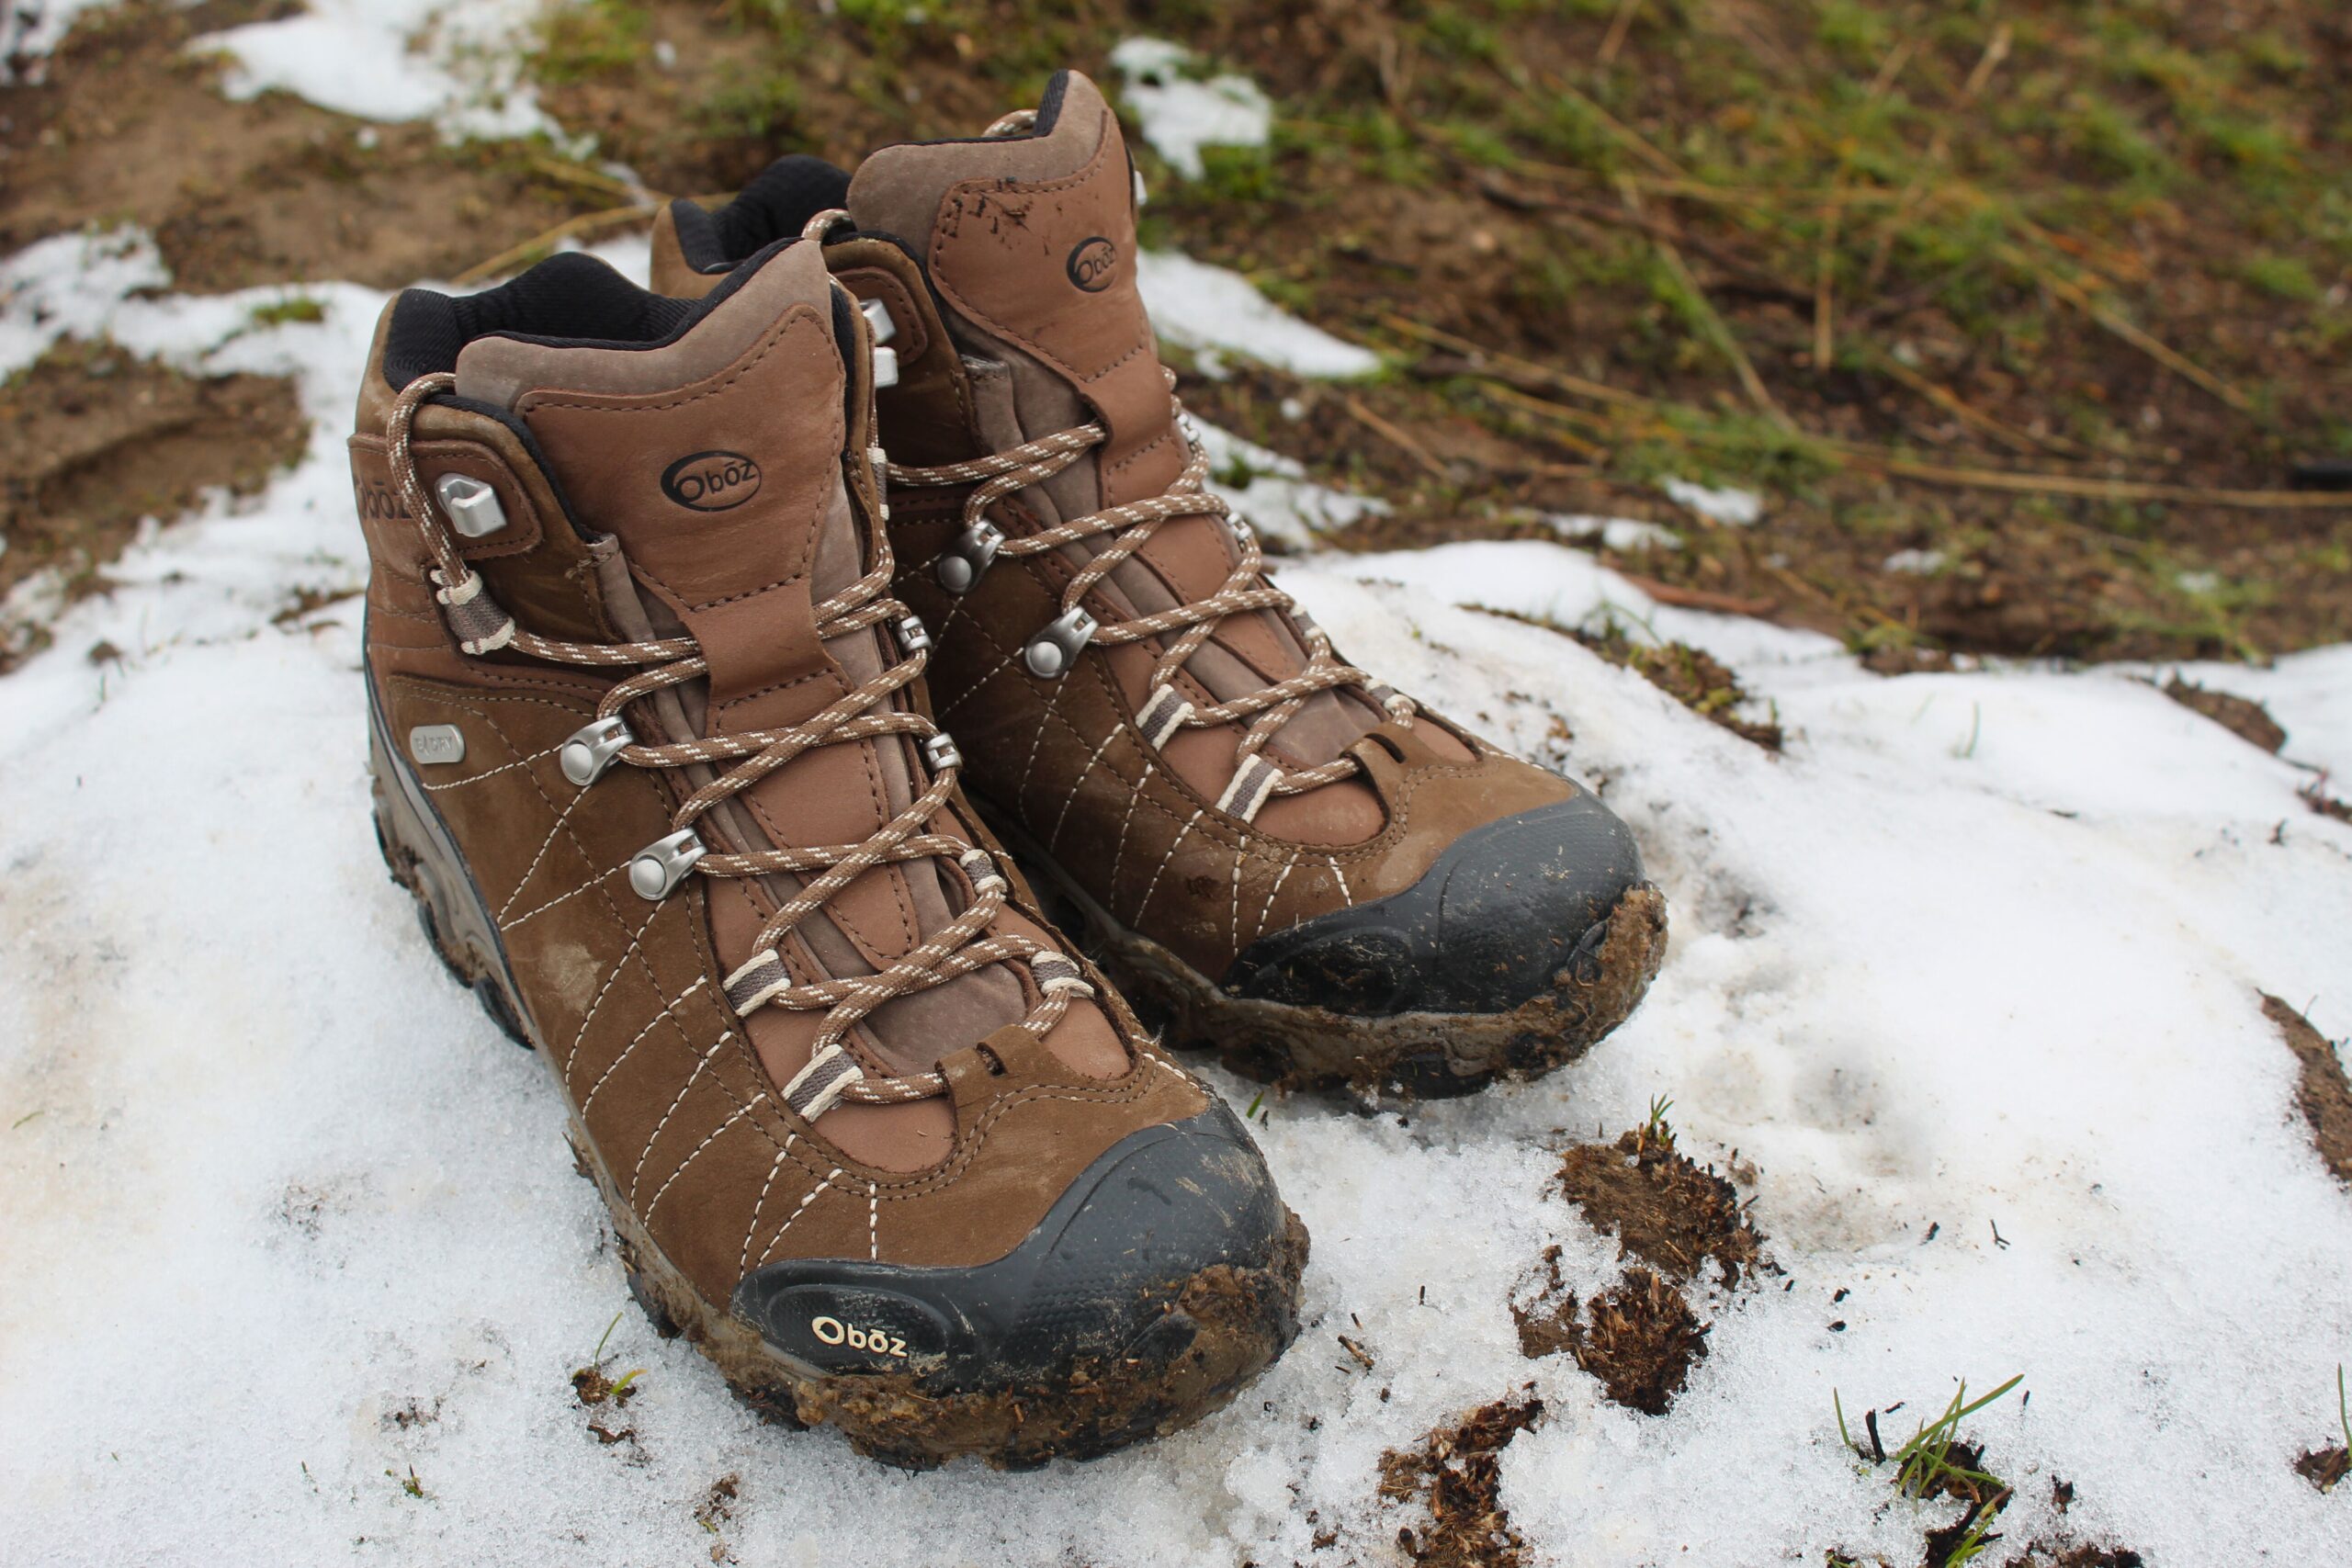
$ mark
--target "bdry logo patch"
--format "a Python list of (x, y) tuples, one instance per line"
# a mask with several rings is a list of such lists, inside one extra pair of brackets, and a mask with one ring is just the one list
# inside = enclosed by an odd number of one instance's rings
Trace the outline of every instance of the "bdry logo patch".
[(1098, 235), (1082, 240), (1069, 254), (1066, 263), (1066, 273), (1074, 286), (1086, 292), (1100, 292), (1111, 286), (1114, 272), (1120, 258), (1116, 244), (1107, 237)]
[(731, 451), (715, 450), (694, 453), (674, 462), (661, 475), (660, 487), (672, 501), (695, 511), (714, 512), (729, 509), (749, 501), (758, 492), (762, 480), (761, 468), (752, 458)]

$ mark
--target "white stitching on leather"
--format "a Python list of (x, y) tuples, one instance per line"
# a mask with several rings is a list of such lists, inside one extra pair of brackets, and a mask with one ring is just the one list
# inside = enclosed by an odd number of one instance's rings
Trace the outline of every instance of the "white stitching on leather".
[(529, 886), (531, 879), (558, 836), (562, 832), (571, 813), (579, 802), (586, 798), (588, 792), (583, 789), (576, 793), (564, 804), (526, 871), (494, 917), (501, 923), (524, 889)]
[(1158, 882), (1175, 853), (1206, 808), (1196, 808), (1192, 818), (1188, 819), (1156, 869), (1143, 899), (1136, 907), (1133, 919), (1139, 921), (1157, 886)]
[(517, 768), (525, 768), (560, 750), (561, 743), (558, 745), (467, 777), (436, 784), (419, 783), (422, 788), (430, 793), (437, 793), (460, 788)]
[(645, 919), (632, 935), (628, 947), (613, 967), (583, 1016), (578, 1032), (564, 1059), (561, 1075), (566, 1084), (570, 1083), (571, 1067), (586, 1034), (603, 1001), (639, 948), (646, 932), (663, 907), (657, 905), (650, 909)]
[(1153, 764), (1147, 761), (1142, 774), (1130, 794), (1115, 851), (1114, 866), (1105, 892), (1105, 906), (1114, 909), (1120, 871), (1123, 864), (1125, 846), (1135, 811), (1153, 772)]
[[(1259, 916), (1252, 932), (1252, 940), (1264, 932), (1266, 923), (1280, 888), (1298, 862), (1295, 855), (1286, 861), (1275, 879)], [(1241, 945), (1237, 936), (1237, 949)]]
[(706, 1136), (678, 1165), (639, 1212), (648, 1223), (670, 1187), (707, 1146), (726, 1131), (749, 1113), (756, 1100), (741, 1104)]
[(772, 1255), (785, 1235), (820, 1193), (830, 1189), (831, 1181), (842, 1174), (840, 1168), (835, 1167), (816, 1185), (808, 1193), (772, 1239), (769, 1247), (763, 1254), (763, 1262)]
[(612, 1074), (654, 1028), (671, 1016), (681, 1003), (708, 982), (706, 976), (698, 978), (676, 998), (664, 1004), (603, 1071), (581, 1103), (581, 1115), (583, 1122), (594, 1100)]
[[(700, 1056), (671, 1103), (647, 1138), (634, 1165), (628, 1196), (633, 1206), (641, 1183), (642, 1168), (661, 1134), (696, 1082), (702, 1070), (732, 1038), (731, 1031), (723, 1032), (708, 1050)], [(639, 1213), (650, 1213), (649, 1208)]]
[(781, 1146), (762, 1188), (748, 1225), (739, 1258), (738, 1272), (739, 1278), (749, 1271), (749, 1253), (774, 1180), (786, 1159), (797, 1134), (788, 1129), (786, 1138)]
[(510, 921), (502, 921), (499, 928), (502, 933), (511, 931), (535, 916), (583, 893), (593, 890), (617, 872), (626, 869), (625, 862), (622, 866), (617, 866), (605, 870), (582, 886), (538, 906)]
[(1114, 728), (1091, 755), (1072, 785), (1069, 795), (1057, 817), (1054, 829), (1047, 841), (1046, 848), (1049, 853), (1057, 846), (1059, 835), (1085, 780), (1107, 750), (1118, 738), (1121, 731)]

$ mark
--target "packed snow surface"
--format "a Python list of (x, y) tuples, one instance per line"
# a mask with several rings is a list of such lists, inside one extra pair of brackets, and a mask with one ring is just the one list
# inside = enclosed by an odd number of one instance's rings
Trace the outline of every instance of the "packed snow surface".
[(1205, 170), (1200, 150), (1205, 146), (1261, 147), (1269, 141), (1273, 107), (1262, 90), (1247, 76), (1235, 73), (1202, 74), (1191, 50), (1169, 40), (1140, 37), (1128, 39), (1112, 50), (1108, 61), (1125, 79), (1121, 97), (1137, 118), (1144, 140), (1184, 178), (1198, 179)]
[[(2304, 809), (2301, 762), (2352, 773), (2352, 648), (2189, 676), (2265, 699), (2291, 737), (2280, 760), (2165, 699), (2135, 671), (2018, 667), (1881, 680), (1821, 637), (1656, 604), (1583, 553), (1546, 541), (1297, 560), (1282, 576), (1350, 655), (1510, 748), (1595, 782), (1638, 831), (1676, 921), (1668, 962), (1643, 1011), (1567, 1071), (1401, 1116), (1269, 1095), (1258, 1135), (1316, 1241), (1300, 1343), (1227, 1412), (1171, 1439), (1082, 1467), (902, 1475), (857, 1458), (837, 1436), (762, 1427), (684, 1341), (662, 1341), (628, 1302), (607, 1222), (566, 1151), (557, 1088), (444, 973), (378, 858), (368, 820), (356, 601), (277, 619), (299, 591), (356, 592), (363, 569), (341, 444), (379, 293), (313, 286), (323, 320), (256, 326), (253, 308), (282, 292), (126, 299), (154, 265), (134, 238), (17, 257), (0, 330), (14, 354), (61, 321), (194, 368), (293, 374), (315, 424), (306, 457), (265, 492), (155, 528), (112, 571), (121, 586), (60, 616), (53, 648), (0, 681), (0, 1494), (11, 1562), (701, 1562), (715, 1540), (696, 1514), (716, 1482), (736, 1488), (715, 1541), (745, 1562), (1395, 1562), (1412, 1512), (1376, 1498), (1381, 1453), (1530, 1383), (1546, 1415), (1503, 1452), (1504, 1500), (1537, 1562), (1561, 1564), (1819, 1562), (1826, 1550), (1909, 1562), (1956, 1506), (1905, 1502), (1840, 1450), (1831, 1408), (1922, 1408), (2020, 1372), (2028, 1388), (1968, 1424), (2017, 1495), (1988, 1563), (2052, 1529), (2052, 1480), (2076, 1488), (2065, 1529), (2173, 1564), (2352, 1561), (2352, 1509), (2290, 1468), (2335, 1430), (2334, 1367), (2352, 1358), (2352, 1195), (2324, 1171), (2293, 1105), (2295, 1061), (2257, 1010), (2261, 989), (2304, 1005), (2331, 1038), (2352, 1031), (2352, 829)], [(1615, 1277), (1614, 1246), (1546, 1189), (1563, 1140), (1633, 1125), (1664, 1095), (1687, 1150), (1736, 1170), (1780, 1275), (1699, 1292), (1712, 1351), (1664, 1417), (1617, 1408), (1568, 1358), (1522, 1359), (1506, 1303), (1551, 1243), (1579, 1297)], [(1713, 651), (1790, 731), (1779, 758), (1709, 724), (1549, 628), (1603, 617)], [(570, 1386), (616, 1313), (605, 1365), (646, 1369), (608, 1446)]]

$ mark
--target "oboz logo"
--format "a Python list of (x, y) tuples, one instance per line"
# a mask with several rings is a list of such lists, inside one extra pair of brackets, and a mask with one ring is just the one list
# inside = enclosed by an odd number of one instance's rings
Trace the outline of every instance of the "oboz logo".
[(362, 520), (381, 521), (408, 520), (410, 515), (405, 505), (395, 493), (380, 481), (355, 479), (355, 502)]
[(1100, 292), (1110, 286), (1120, 255), (1115, 245), (1108, 237), (1095, 236), (1082, 241), (1070, 252), (1066, 263), (1066, 272), (1070, 281), (1082, 291)]
[(670, 499), (690, 509), (707, 512), (729, 509), (752, 499), (760, 488), (762, 474), (758, 464), (749, 457), (727, 450), (697, 452), (674, 462), (661, 475), (661, 488)]
[(829, 1346), (847, 1345), (851, 1348), (902, 1359), (908, 1358), (904, 1337), (897, 1337), (878, 1329), (869, 1331), (842, 1322), (829, 1315), (821, 1315), (812, 1319), (810, 1330), (820, 1341)]

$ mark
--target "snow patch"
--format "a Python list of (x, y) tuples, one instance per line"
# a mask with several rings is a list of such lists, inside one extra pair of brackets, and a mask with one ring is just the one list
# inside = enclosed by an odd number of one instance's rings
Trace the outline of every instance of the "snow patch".
[(84, 12), (96, 8), (104, 0), (19, 0), (0, 12), (0, 85), (40, 84), (46, 80), (48, 59)]
[(1211, 471), (1209, 489), (1230, 502), (1261, 536), (1295, 553), (1317, 547), (1319, 534), (1344, 528), (1364, 516), (1386, 512), (1386, 503), (1308, 480), (1303, 464), (1190, 415), (1186, 416), (1208, 457)]
[(1137, 282), (1155, 329), (1162, 340), (1191, 350), (1230, 353), (1309, 378), (1350, 378), (1371, 374), (1381, 366), (1377, 355), (1295, 318), (1267, 299), (1242, 274), (1173, 253), (1146, 251), (1139, 254)]
[(1943, 551), (1932, 549), (1906, 548), (1889, 555), (1882, 563), (1882, 570), (1889, 573), (1918, 575), (1930, 575), (1941, 570), (1947, 558)]
[(1760, 496), (1739, 489), (1709, 487), (1679, 478), (1667, 478), (1661, 487), (1671, 501), (1710, 521), (1726, 525), (1743, 527), (1751, 526), (1762, 518), (1765, 506)]
[(1272, 132), (1272, 107), (1265, 94), (1247, 76), (1226, 73), (1202, 80), (1193, 70), (1196, 57), (1191, 50), (1169, 40), (1140, 37), (1125, 39), (1112, 51), (1108, 60), (1125, 80), (1121, 96), (1135, 110), (1144, 140), (1184, 178), (1198, 179), (1204, 171), (1200, 150), (1205, 146), (1262, 147)]
[(0, 262), (0, 379), (35, 364), (56, 342), (68, 337), (89, 340), (103, 339), (124, 299), (134, 292), (167, 287), (171, 277), (151, 236), (134, 227), (111, 231), (59, 234), (36, 243)]
[(1584, 514), (1538, 513), (1536, 519), (1554, 530), (1563, 541), (1574, 544), (1598, 543), (1610, 551), (1629, 554), (1646, 549), (1679, 550), (1684, 541), (1679, 533), (1657, 524), (1643, 520)]
[(231, 62), (222, 87), (232, 99), (245, 100), (273, 89), (290, 93), (326, 108), (376, 121), (436, 120), (450, 139), (558, 134), (558, 128), (540, 110), (520, 67), (520, 40), (540, 8), (530, 0), (311, 0), (305, 8), (283, 19), (247, 24), (198, 39), (191, 50), (224, 53)]

